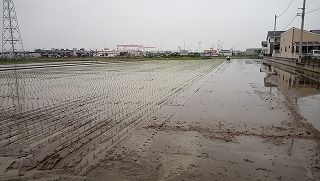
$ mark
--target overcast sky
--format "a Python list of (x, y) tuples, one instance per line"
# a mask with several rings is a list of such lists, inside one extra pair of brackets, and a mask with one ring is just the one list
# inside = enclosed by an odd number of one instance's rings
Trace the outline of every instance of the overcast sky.
[[(266, 39), (267, 30), (273, 30), (274, 22), (274, 15), (280, 15), (284, 11), (292, 0), (14, 0), (25, 50), (58, 48), (72, 48), (101, 49), (105, 47), (113, 49), (119, 44), (141, 44), (147, 46), (155, 46), (160, 50), (177, 50), (179, 46), (195, 51), (200, 48), (198, 42), (202, 42), (201, 49), (209, 49), (211, 45), (220, 40), (223, 44), (224, 50), (239, 42), (235, 49), (242, 49), (260, 47), (261, 41)], [(286, 28), (297, 12), (302, 12), (297, 8), (302, 7), (303, 0), (294, 0), (285, 14), (278, 18), (277, 30), (288, 29), (292, 27), (300, 27), (301, 17), (298, 17)], [(320, 9), (306, 14), (305, 30), (320, 29)], [(306, 12), (320, 8), (320, 0), (307, 0)]]

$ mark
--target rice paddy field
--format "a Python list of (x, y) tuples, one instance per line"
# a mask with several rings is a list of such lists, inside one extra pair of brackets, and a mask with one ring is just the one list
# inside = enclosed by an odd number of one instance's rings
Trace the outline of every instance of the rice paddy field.
[(319, 107), (320, 92), (317, 75), (313, 74), (312, 81), (306, 78), (293, 80), (293, 76), (308, 77), (295, 69), (288, 71), (286, 67), (278, 67), (268, 66), (255, 59), (232, 59), (231, 61), (219, 60), (160, 60), (144, 61), (134, 60), (126, 61), (114, 60), (106, 62), (98, 61), (85, 61), (9, 64), (1, 64), (0, 69), (0, 180), (53, 180), (88, 181), (122, 180), (126, 181), (137, 180), (159, 180), (163, 181), (194, 180), (320, 180), (320, 156)]
[[(0, 72), (0, 155), (3, 160), (7, 160), (6, 174), (17, 172), (22, 173), (32, 169), (42, 170), (61, 169), (79, 175), (83, 175), (97, 164), (105, 157), (106, 151), (119, 141), (124, 136), (130, 132), (138, 125), (176, 95), (219, 65), (222, 61), (191, 61), (131, 61), (127, 62), (117, 61), (106, 63), (78, 64), (74, 62), (68, 66), (63, 65), (51, 68), (44, 65), (38, 69), (36, 64), (23, 65), (24, 68), (19, 69), (19, 65), (13, 70), (6, 67)], [(0, 174), (0, 178), (6, 178)]]

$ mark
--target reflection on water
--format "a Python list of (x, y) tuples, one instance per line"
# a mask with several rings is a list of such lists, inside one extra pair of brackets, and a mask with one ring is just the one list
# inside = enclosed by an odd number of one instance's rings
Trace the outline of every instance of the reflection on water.
[(264, 79), (264, 83), (265, 87), (278, 87), (273, 80), (275, 77), (277, 83), (289, 91), (294, 94), (295, 100), (299, 107), (299, 111), (301, 115), (311, 123), (316, 129), (320, 131), (320, 111), (319, 113), (320, 107), (320, 77), (319, 73), (310, 72), (308, 71), (296, 70), (291, 67), (265, 64), (259, 69), (267, 74)]

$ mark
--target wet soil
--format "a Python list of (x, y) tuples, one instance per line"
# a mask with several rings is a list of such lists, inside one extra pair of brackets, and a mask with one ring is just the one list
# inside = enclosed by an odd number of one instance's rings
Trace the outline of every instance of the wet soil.
[(319, 143), (320, 139), (319, 132), (300, 115), (297, 104), (291, 101), (290, 95), (279, 86), (271, 88), (264, 86), (265, 73), (259, 71), (260, 65), (258, 61), (246, 60), (234, 60), (230, 63), (224, 63), (181, 93), (155, 113), (155, 114), (121, 142), (113, 148), (97, 168), (88, 175), (89, 180), (103, 180), (109, 178), (113, 180), (318, 180), (320, 176), (319, 157), (320, 151)]
[(78, 67), (64, 67), (0, 72), (1, 94), (0, 180), (17, 180), (21, 179), (32, 180), (204, 180), (316, 180), (320, 178), (320, 132), (299, 112), (300, 108), (290, 92), (282, 87), (275, 76), (272, 80), (276, 87), (265, 87), (264, 80), (266, 73), (260, 71), (261, 65), (258, 60), (232, 60), (230, 63), (210, 60), (201, 61), (182, 61), (116, 62), (103, 65), (90, 65)]

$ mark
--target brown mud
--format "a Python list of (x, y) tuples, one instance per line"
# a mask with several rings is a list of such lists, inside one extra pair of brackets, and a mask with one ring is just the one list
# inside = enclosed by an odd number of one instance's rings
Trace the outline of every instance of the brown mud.
[[(229, 63), (209, 60), (201, 61), (185, 61), (115, 62), (110, 64), (51, 68), (0, 72), (1, 91), (0, 180), (317, 180), (320, 176), (319, 156), (320, 152), (320, 132), (300, 113), (301, 105), (297, 103), (295, 97), (279, 83), (277, 76), (270, 76), (269, 81), (278, 86), (265, 87), (264, 81), (268, 73), (259, 71), (262, 65), (256, 60), (233, 60)], [(304, 103), (308, 105), (310, 100), (306, 99)]]

